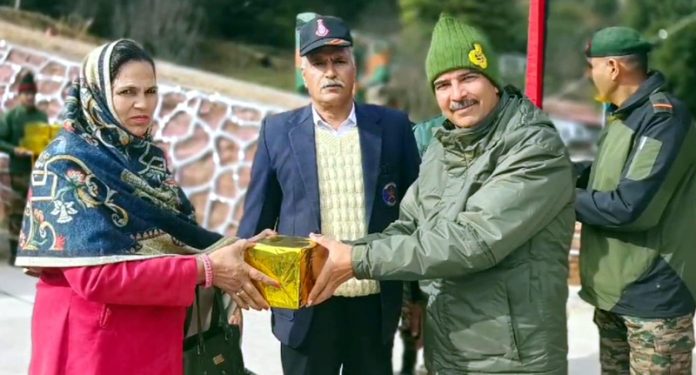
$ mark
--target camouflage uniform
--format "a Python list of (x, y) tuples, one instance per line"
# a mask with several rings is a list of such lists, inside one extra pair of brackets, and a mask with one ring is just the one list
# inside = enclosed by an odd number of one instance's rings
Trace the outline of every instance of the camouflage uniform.
[(600, 360), (603, 374), (629, 374), (633, 375), (654, 374), (691, 374), (692, 362), (692, 352), (694, 344), (693, 314), (672, 318), (651, 319), (630, 317), (595, 309), (594, 322), (598, 326), (600, 334)]

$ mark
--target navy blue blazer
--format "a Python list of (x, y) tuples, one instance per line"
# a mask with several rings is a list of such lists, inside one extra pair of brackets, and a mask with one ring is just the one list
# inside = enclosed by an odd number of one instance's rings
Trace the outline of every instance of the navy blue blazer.
[[(245, 201), (244, 213), (237, 233), (239, 237), (248, 238), (266, 228), (275, 228), (278, 233), (286, 235), (307, 236), (312, 232), (321, 233), (321, 218), (315, 144), (315, 126), (310, 105), (298, 109), (269, 116), (264, 119), (259, 135), (257, 148)], [(355, 110), (362, 155), (366, 212), (368, 233), (380, 232), (398, 218), (400, 200), (417, 176), (420, 160), (409, 119), (403, 112), (372, 105), (356, 104)], [(295, 311), (282, 309), (273, 309), (272, 325), (274, 334), (283, 344), (293, 347), (301, 345), (309, 328), (312, 317), (312, 307)], [(398, 322), (402, 300), (402, 283), (397, 281), (382, 281), (381, 286), (383, 336), (385, 340), (392, 340)]]

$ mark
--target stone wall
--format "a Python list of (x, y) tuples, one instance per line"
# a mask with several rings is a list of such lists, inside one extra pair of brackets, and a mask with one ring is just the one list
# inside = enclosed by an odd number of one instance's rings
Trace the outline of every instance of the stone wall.
[[(155, 139), (167, 152), (171, 168), (175, 173), (178, 181), (196, 207), (198, 221), (207, 228), (223, 233), (234, 234), (242, 211), (243, 199), (250, 175), (250, 170), (261, 120), (270, 113), (285, 110), (282, 105), (265, 104), (170, 84), (164, 79), (159, 82), (161, 98), (155, 113)], [(56, 122), (63, 105), (63, 100), (69, 86), (79, 71), (79, 62), (0, 40), (0, 112), (15, 106), (18, 78), (24, 70), (34, 71), (38, 86), (37, 105), (48, 113), (51, 122)], [(0, 200), (8, 194), (7, 154), (0, 156)]]

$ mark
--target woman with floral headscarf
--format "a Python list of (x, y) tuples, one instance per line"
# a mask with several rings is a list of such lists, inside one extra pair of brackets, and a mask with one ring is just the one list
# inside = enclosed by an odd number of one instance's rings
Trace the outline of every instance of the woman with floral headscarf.
[(195, 224), (192, 206), (169, 172), (163, 151), (152, 143), (150, 129), (158, 98), (154, 61), (140, 46), (129, 40), (118, 40), (95, 49), (84, 60), (79, 80), (66, 100), (64, 130), (39, 157), (35, 165), (21, 233), (17, 265), (40, 270), (33, 318), (31, 374), (180, 374), (183, 370), (182, 348), (186, 307), (192, 304), (196, 285), (215, 286), (227, 291), (241, 307), (269, 308), (266, 302), (252, 283), (252, 279), (276, 286), (274, 281), (244, 263), (243, 252), (253, 242), (241, 240), (232, 242)]

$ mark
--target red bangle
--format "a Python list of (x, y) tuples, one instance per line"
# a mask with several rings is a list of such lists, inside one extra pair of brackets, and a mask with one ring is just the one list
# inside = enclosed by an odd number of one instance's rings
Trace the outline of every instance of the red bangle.
[(203, 263), (205, 277), (204, 288), (209, 288), (213, 286), (213, 272), (212, 263), (209, 256), (206, 254), (202, 254), (200, 257)]

